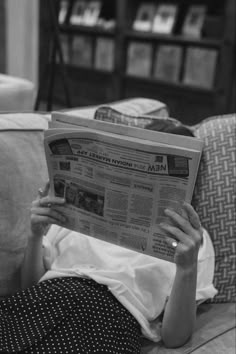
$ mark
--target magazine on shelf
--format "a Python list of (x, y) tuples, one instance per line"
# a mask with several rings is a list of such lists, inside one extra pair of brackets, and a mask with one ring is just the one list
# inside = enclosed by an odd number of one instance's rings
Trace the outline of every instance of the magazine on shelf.
[(93, 1), (76, 0), (73, 5), (72, 10), (72, 12), (70, 18), (70, 23), (74, 25), (75, 25), (95, 26), (97, 24), (99, 17), (101, 9), (101, 1), (97, 0)]
[(166, 220), (164, 210), (169, 207), (180, 212), (180, 204), (184, 201), (191, 201), (202, 150), (202, 141), (194, 138), (163, 133), (91, 119), (77, 117), (76, 124), (70, 124), (70, 112), (53, 112), (50, 127), (45, 133), (44, 143), (49, 174), (51, 190), (53, 195), (65, 198), (66, 204), (60, 207), (67, 217), (67, 222), (65, 227), (113, 244), (155, 257), (173, 262), (175, 250), (166, 243), (166, 232), (160, 227), (160, 223)]
[(72, 47), (71, 64), (80, 67), (90, 67), (90, 69), (93, 65), (93, 41), (92, 37), (84, 35), (77, 35), (79, 36), (74, 36), (72, 43)]
[(64, 24), (65, 22), (69, 7), (69, 2), (66, 0), (62, 0), (60, 4), (60, 7), (58, 16), (58, 20), (59, 24)]
[(154, 77), (161, 80), (171, 82), (179, 82), (180, 72), (182, 61), (183, 51), (181, 47), (177, 45), (160, 45), (157, 50), (154, 65)]
[(177, 16), (178, 8), (176, 4), (166, 4), (162, 3), (164, 4), (159, 4), (156, 11), (153, 22), (152, 31), (157, 33), (164, 34), (168, 34), (172, 33), (176, 20)]
[(148, 77), (151, 75), (152, 55), (152, 48), (151, 44), (143, 42), (132, 41), (128, 44), (127, 57), (127, 66), (126, 71), (128, 75), (140, 77)]
[(83, 21), (85, 9), (86, 7), (86, 1), (84, 0), (77, 0), (73, 3), (72, 12), (70, 16), (70, 24), (77, 25), (81, 25)]
[(202, 33), (202, 30), (206, 14), (206, 6), (204, 5), (193, 5), (189, 7), (186, 17), (183, 24), (182, 33), (183, 35), (196, 38), (200, 38)]
[(188, 47), (186, 54), (186, 60), (184, 68), (183, 83), (189, 85), (208, 89), (212, 89), (214, 87), (214, 83), (216, 67), (217, 63), (218, 53), (216, 49), (208, 49), (197, 47)]
[(114, 70), (114, 63), (115, 47), (113, 38), (97, 37), (96, 41), (95, 56), (95, 68), (99, 70), (110, 71)]
[(137, 13), (135, 19), (133, 23), (133, 29), (139, 31), (151, 31), (152, 29), (153, 21), (155, 13), (156, 7), (156, 5), (152, 3), (141, 3), (138, 8)]

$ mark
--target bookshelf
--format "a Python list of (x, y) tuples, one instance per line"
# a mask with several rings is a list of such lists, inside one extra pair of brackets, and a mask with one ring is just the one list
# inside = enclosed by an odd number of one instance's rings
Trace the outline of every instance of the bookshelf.
[[(233, 106), (228, 97), (232, 97), (233, 79), (235, 72), (235, 24), (234, 20), (235, 8), (235, 0), (200, 0), (196, 1), (182, 0), (175, 0), (168, 2), (177, 6), (177, 14), (170, 32), (166, 33), (144, 29), (140, 30), (134, 29), (134, 21), (141, 6), (147, 2), (143, 0), (100, 0), (101, 5), (99, 18), (106, 20), (89, 26), (83, 23), (70, 23), (70, 10), (59, 24), (59, 30), (62, 48), (64, 55), (67, 59), (65, 64), (72, 106), (94, 105), (132, 97), (148, 97), (164, 101), (170, 108), (170, 114), (188, 124), (194, 124), (208, 116), (216, 114), (229, 113)], [(155, 70), (158, 50), (164, 46), (163, 53), (168, 53), (168, 46), (180, 48), (182, 58), (179, 62), (178, 75), (175, 69), (175, 80), (168, 80), (168, 66), (166, 69), (167, 77), (163, 79), (163, 75), (155, 77)], [(144, 65), (146, 74), (136, 72), (126, 69), (133, 64), (128, 64), (130, 47), (134, 43), (142, 49), (144, 44), (150, 47), (147, 53), (149, 62)], [(183, 34), (183, 25), (191, 5), (196, 7), (203, 6), (205, 11), (202, 27), (191, 35)], [(81, 36), (87, 38), (91, 44), (90, 57), (91, 65), (79, 65), (77, 61), (72, 61), (75, 38)], [(63, 90), (56, 76), (54, 95), (54, 101), (63, 102)], [(47, 17), (47, 0), (41, 0), (41, 20), (44, 24)], [(108, 64), (104, 63), (104, 48), (107, 40), (107, 45), (112, 45), (113, 50), (107, 50), (114, 57), (107, 59)], [(48, 40), (48, 34), (44, 27), (41, 31), (41, 49)], [(165, 1), (150, 0), (149, 2), (157, 8), (161, 4), (165, 4)], [(72, 4), (77, 0), (67, 0), (68, 8), (73, 10)], [(99, 65), (99, 55), (96, 51), (99, 46), (103, 48)], [(62, 0), (58, 1), (59, 7), (67, 2)], [(98, 41), (102, 42), (103, 46), (96, 45)], [(45, 62), (45, 56), (41, 50), (41, 55)], [(140, 52), (144, 56), (138, 47), (136, 53)], [(56, 75), (58, 72), (58, 65), (56, 65)], [(86, 0), (87, 5), (92, 1)], [(167, 65), (171, 65), (170, 59)], [(193, 8), (193, 12), (197, 9)]]

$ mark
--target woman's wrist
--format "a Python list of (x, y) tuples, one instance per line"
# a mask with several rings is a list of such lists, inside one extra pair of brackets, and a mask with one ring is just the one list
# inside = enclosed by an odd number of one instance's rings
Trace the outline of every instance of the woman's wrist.
[(197, 270), (198, 264), (197, 266), (197, 261), (193, 262), (191, 265), (185, 266), (187, 265), (177, 264), (176, 265), (176, 273), (182, 274), (182, 276), (186, 276), (186, 277), (195, 275), (196, 273), (197, 275)]
[(32, 243), (41, 242), (43, 237), (43, 233), (41, 233), (33, 232), (31, 229), (31, 231), (28, 238), (28, 242)]

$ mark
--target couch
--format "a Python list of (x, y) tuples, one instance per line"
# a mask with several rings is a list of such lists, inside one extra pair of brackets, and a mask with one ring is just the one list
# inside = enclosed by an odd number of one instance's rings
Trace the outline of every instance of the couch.
[[(189, 342), (181, 348), (173, 349), (167, 349), (160, 343), (152, 343), (143, 339), (142, 354), (163, 354), (194, 353), (235, 354), (235, 309), (236, 291), (235, 284), (236, 272), (235, 265), (236, 253), (235, 206), (236, 166), (235, 136), (236, 114), (207, 118), (199, 124), (192, 128), (197, 136), (203, 139), (205, 144), (196, 187), (195, 202), (203, 224), (209, 231), (215, 248), (216, 260), (214, 283), (219, 292), (213, 300), (199, 306), (198, 310), (196, 330)], [(45, 114), (31, 113), (6, 113), (0, 115), (0, 201), (0, 297), (3, 298), (19, 290), (19, 268), (22, 261), (29, 233), (29, 220), (31, 201), (36, 197), (38, 189), (46, 182), (48, 177), (43, 146), (43, 131), (48, 128), (49, 116)]]
[(10, 112), (30, 111), (33, 109), (35, 97), (35, 85), (31, 81), (24, 79), (16, 77), (3, 74), (0, 74), (0, 111), (5, 112), (12, 111)]

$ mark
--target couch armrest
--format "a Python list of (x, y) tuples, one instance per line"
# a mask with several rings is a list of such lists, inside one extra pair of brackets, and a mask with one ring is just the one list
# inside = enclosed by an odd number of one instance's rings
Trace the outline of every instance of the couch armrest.
[[(222, 304), (204, 304), (200, 305), (198, 309), (196, 329), (191, 339), (183, 346), (179, 348), (175, 349), (166, 349), (162, 343), (157, 343), (155, 344), (145, 340), (144, 339), (141, 354), (186, 354), (195, 353), (195, 354), (203, 352), (204, 345), (208, 343), (217, 337), (222, 335), (236, 327), (236, 311), (234, 303), (226, 303)], [(227, 339), (227, 335), (225, 338)]]

